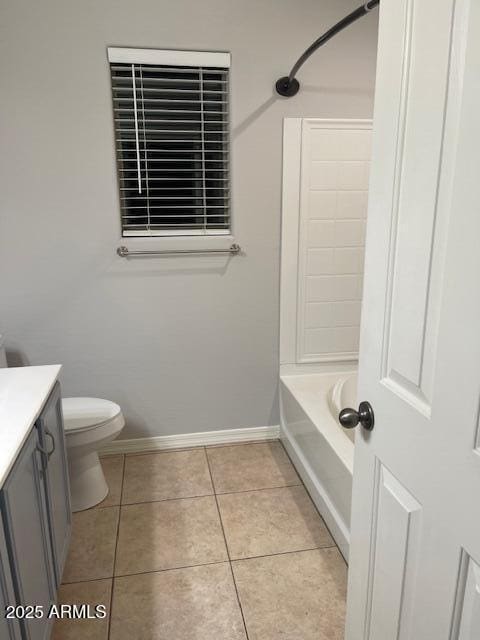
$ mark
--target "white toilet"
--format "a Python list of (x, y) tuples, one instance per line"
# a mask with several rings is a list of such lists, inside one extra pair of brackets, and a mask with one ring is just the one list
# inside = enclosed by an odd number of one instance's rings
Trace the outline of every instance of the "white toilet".
[(72, 511), (80, 511), (94, 506), (102, 501), (107, 495), (109, 491), (99, 459), (98, 452), (101, 446), (116, 438), (124, 427), (125, 421), (120, 406), (113, 402), (103, 399), (83, 397), (63, 398), (62, 405), (68, 457), (72, 507)]
[[(74, 397), (62, 399), (62, 404), (69, 468), (72, 510), (79, 511), (90, 508), (101, 502), (107, 496), (109, 489), (98, 456), (98, 451), (103, 445), (117, 437), (124, 427), (125, 421), (119, 405), (107, 400), (95, 398)], [(3, 336), (0, 334), (0, 367), (8, 367), (6, 356)]]

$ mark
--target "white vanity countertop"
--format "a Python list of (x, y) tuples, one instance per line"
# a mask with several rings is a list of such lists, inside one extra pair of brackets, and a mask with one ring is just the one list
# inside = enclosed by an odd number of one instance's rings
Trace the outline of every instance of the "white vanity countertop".
[(62, 365), (48, 365), (46, 366), (36, 366), (12, 368), (0, 368), (0, 487), (3, 485), (29, 433), (58, 377)]

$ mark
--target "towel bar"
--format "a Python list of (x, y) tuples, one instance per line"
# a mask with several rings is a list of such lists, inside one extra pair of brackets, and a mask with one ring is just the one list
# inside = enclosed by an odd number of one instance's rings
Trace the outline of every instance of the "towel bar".
[(116, 252), (118, 256), (125, 258), (127, 257), (147, 255), (156, 256), (162, 256), (186, 254), (192, 255), (213, 254), (221, 254), (238, 255), (241, 251), (241, 247), (237, 244), (233, 243), (228, 249), (207, 249), (203, 250), (199, 249), (169, 250), (130, 250), (125, 246), (118, 247)]

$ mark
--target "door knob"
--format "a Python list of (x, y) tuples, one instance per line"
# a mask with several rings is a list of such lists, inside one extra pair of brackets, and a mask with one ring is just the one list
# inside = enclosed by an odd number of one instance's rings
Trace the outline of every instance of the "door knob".
[(364, 429), (371, 431), (374, 427), (374, 412), (369, 402), (364, 401), (359, 404), (359, 410), (357, 411), (351, 408), (346, 408), (341, 411), (339, 415), (339, 420), (342, 426), (349, 429), (356, 427), (360, 423)]

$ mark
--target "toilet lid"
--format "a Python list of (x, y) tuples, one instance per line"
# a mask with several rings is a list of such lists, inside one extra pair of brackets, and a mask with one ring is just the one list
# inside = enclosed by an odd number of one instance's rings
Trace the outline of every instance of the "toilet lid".
[(121, 413), (121, 409), (119, 405), (113, 402), (104, 399), (84, 397), (75, 397), (71, 398), (62, 398), (62, 410), (63, 414), (65, 431), (82, 430), (98, 426), (114, 418)]

